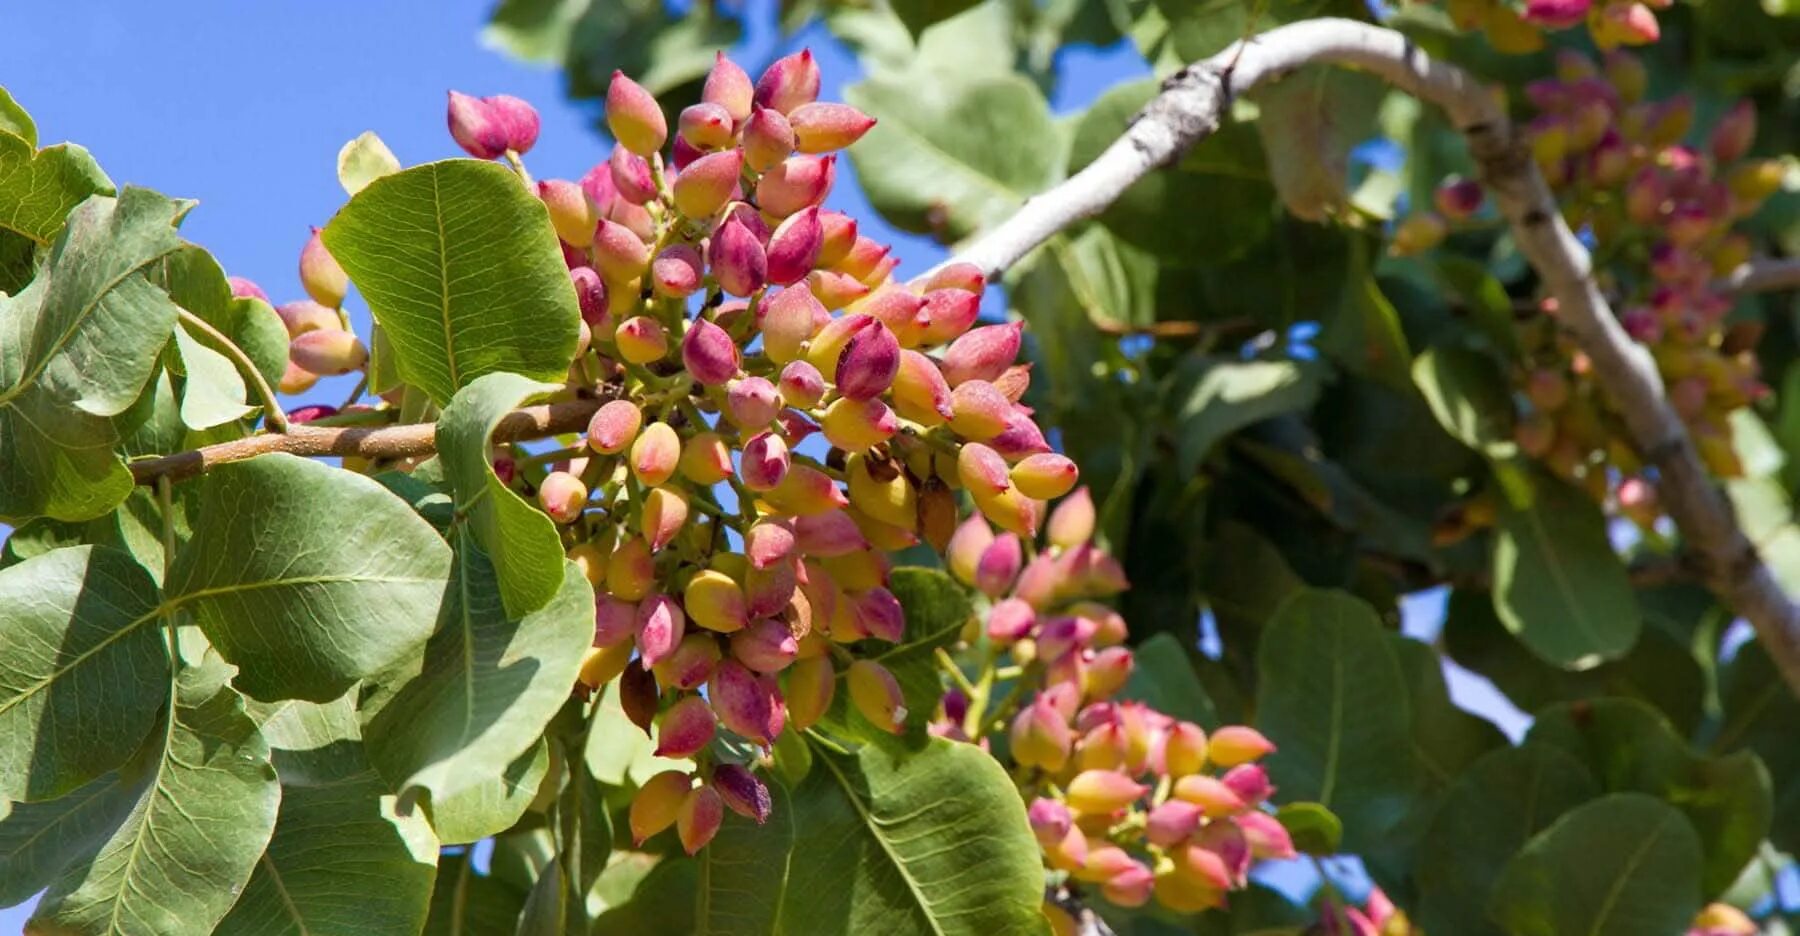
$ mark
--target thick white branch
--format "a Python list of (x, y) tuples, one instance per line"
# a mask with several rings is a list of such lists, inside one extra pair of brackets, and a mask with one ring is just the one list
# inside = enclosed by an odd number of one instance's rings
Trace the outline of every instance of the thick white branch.
[(1760, 259), (1745, 263), (1717, 282), (1718, 287), (1727, 291), (1742, 292), (1765, 292), (1785, 290), (1800, 290), (1800, 258), (1784, 258), (1780, 259)]
[(1657, 471), (1660, 497), (1704, 570), (1709, 587), (1737, 614), (1750, 621), (1790, 686), (1800, 695), (1800, 608), (1790, 601), (1737, 524), (1732, 508), (1708, 475), (1682, 422), (1668, 404), (1661, 379), (1646, 351), (1626, 336), (1591, 274), (1591, 258), (1566, 225), (1549, 190), (1490, 90), (1455, 66), (1432, 60), (1397, 32), (1348, 20), (1316, 19), (1281, 27), (1240, 43), (1173, 75), (1129, 127), (1096, 161), (1055, 188), (1029, 200), (1013, 217), (982, 235), (953, 259), (974, 263), (990, 275), (1006, 269), (1061, 230), (1104, 209), (1147, 173), (1170, 163), (1216, 129), (1233, 96), (1306, 65), (1322, 63), (1359, 68), (1443, 109), (1465, 136), (1482, 181), (1511, 226), (1515, 240), (1558, 305), (1558, 316), (1593, 363), (1594, 375), (1623, 420), (1635, 446)]

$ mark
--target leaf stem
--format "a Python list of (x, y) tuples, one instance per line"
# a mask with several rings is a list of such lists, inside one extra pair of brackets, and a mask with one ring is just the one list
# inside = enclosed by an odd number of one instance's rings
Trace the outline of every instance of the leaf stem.
[(972, 698), (976, 690), (975, 686), (950, 655), (945, 648), (941, 647), (934, 648), (934, 655), (940, 667), (955, 682), (959, 689)]
[(230, 357), (263, 402), (265, 409), (265, 420), (276, 432), (287, 433), (289, 426), (287, 415), (276, 398), (275, 392), (243, 350), (231, 339), (203, 319), (185, 309), (178, 309), (179, 320), (207, 338), (223, 353)]

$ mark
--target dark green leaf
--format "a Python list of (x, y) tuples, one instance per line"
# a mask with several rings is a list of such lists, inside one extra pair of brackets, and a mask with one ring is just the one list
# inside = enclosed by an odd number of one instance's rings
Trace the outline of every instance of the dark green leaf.
[(1527, 741), (1554, 745), (1582, 759), (1608, 792), (1643, 792), (1663, 799), (1683, 812), (1705, 849), (1701, 884), (1705, 897), (1715, 897), (1731, 885), (1768, 835), (1773, 808), (1769, 774), (1751, 752), (1743, 751), (1725, 757), (1707, 758), (1696, 755), (1657, 712), (1637, 700), (1605, 698), (1556, 706), (1538, 713)]
[[(592, 931), (597, 934), (623, 933), (652, 935), (661, 934), (690, 934), (698, 932), (696, 925), (699, 862), (668, 855), (643, 874), (639, 862), (615, 864), (614, 869), (625, 868), (631, 871), (631, 878), (621, 883), (630, 887), (628, 894), (613, 894), (614, 899), (605, 901), (606, 909), (595, 922)], [(613, 869), (602, 879), (602, 890), (607, 888)]]
[(429, 913), (423, 932), (427, 936), (472, 936), (479, 934), (503, 934), (513, 931), (523, 905), (524, 895), (486, 875), (478, 873), (471, 865), (470, 856), (466, 853), (443, 856), (439, 862), (437, 879), (431, 894)]
[(1414, 866), (1421, 897), (1418, 922), (1429, 932), (1455, 933), (1464, 936), (1501, 936), (1486, 914), (1487, 898), (1506, 863), (1527, 841), (1568, 810), (1600, 795), (1600, 786), (1580, 761), (1548, 745), (1528, 745), (1518, 748), (1506, 747), (1487, 753), (1454, 782), (1440, 804), (1422, 840)]
[(891, 9), (915, 36), (920, 35), (926, 28), (955, 16), (977, 5), (982, 0), (892, 0)]
[(324, 933), (414, 933), (424, 924), (436, 869), (438, 845), (422, 816), (400, 817), (393, 813), (394, 800), (375, 773), (367, 771), (341, 780), (306, 786), (285, 785), (273, 836), (242, 895), (215, 932), (228, 936), (305, 936)]
[(159, 593), (147, 572), (124, 553), (100, 547), (80, 546), (55, 550), (0, 571), (0, 800), (45, 800), (73, 791), (125, 762), (138, 749), (167, 701), (170, 665), (166, 637), (159, 625)]
[(508, 169), (491, 162), (452, 160), (419, 166), (377, 179), (352, 198), (321, 233), (325, 243), (349, 275), (387, 335), (401, 377), (443, 407), (458, 389), (487, 373), (511, 372), (542, 380), (562, 379), (575, 349), (579, 316), (575, 294), (545, 208)]
[(0, 906), (16, 906), (42, 890), (74, 862), (89, 859), (118, 825), (124, 821), (141, 794), (141, 776), (125, 778), (116, 772), (109, 772), (61, 798), (37, 803), (0, 803)]
[(225, 916), (249, 878), (273, 831), (281, 793), (267, 748), (237, 694), (225, 684), (228, 668), (216, 665), (184, 667), (175, 683), (173, 720), (165, 717), (166, 743), (147, 746), (148, 762), (132, 765), (149, 776), (144, 790), (125, 821), (108, 838), (91, 861), (67, 869), (50, 887), (27, 927), (51, 932), (177, 934), (209, 931)]
[(1723, 718), (1711, 748), (1716, 751), (1751, 750), (1760, 757), (1772, 777), (1775, 794), (1771, 839), (1777, 847), (1790, 852), (1800, 851), (1800, 746), (1794, 743), (1795, 728), (1800, 725), (1800, 705), (1771, 662), (1765, 649), (1755, 641), (1745, 644), (1722, 676), (1720, 690)]
[(565, 901), (567, 894), (559, 858), (553, 858), (543, 870), (528, 894), (520, 913), (515, 932), (520, 936), (564, 936)]
[(1505, 737), (1491, 723), (1456, 706), (1450, 698), (1439, 655), (1428, 645), (1396, 634), (1388, 634), (1388, 641), (1395, 654), (1409, 689), (1408, 695), (1415, 749), (1427, 789), (1441, 790), (1453, 782), (1471, 764), (1491, 749), (1505, 744)]
[(323, 702), (337, 697), (359, 679), (385, 669), (416, 650), (431, 632), (447, 587), (451, 551), (425, 521), (377, 483), (360, 475), (281, 452), (217, 467), (206, 475), (192, 543), (176, 557), (167, 587), (171, 599), (191, 612), (222, 656), (241, 667), (235, 685), (259, 699), (297, 698)]
[(452, 488), (458, 512), (464, 514), (475, 538), (491, 561), (507, 614), (520, 617), (547, 604), (563, 585), (563, 549), (554, 522), (534, 505), (527, 503), (498, 478), (489, 459), (491, 433), (501, 418), (515, 408), (557, 390), (557, 385), (535, 383), (515, 374), (488, 374), (459, 391), (442, 413), (436, 432), (445, 475)]
[(1502, 622), (1531, 650), (1550, 663), (1573, 669), (1584, 669), (1625, 655), (1637, 641), (1641, 620), (1626, 570), (1607, 537), (1605, 518), (1589, 496), (1566, 483), (1540, 474), (1531, 486), (1531, 502), (1521, 503), (1508, 498), (1501, 508), (1493, 560), (1495, 609)]
[[(0, 227), (22, 234), (41, 244), (49, 244), (73, 208), (91, 195), (112, 195), (113, 185), (85, 148), (67, 142), (36, 151), (33, 142), (0, 128)], [(8, 98), (0, 109), (22, 114)], [(0, 116), (0, 122), (12, 123), (7, 117)]]
[(1418, 778), (1404, 676), (1373, 608), (1346, 594), (1308, 589), (1291, 597), (1268, 624), (1259, 649), (1257, 725), (1279, 747), (1266, 764), (1284, 802), (1317, 801), (1344, 820), (1346, 848), (1356, 852), (1380, 840), (1405, 814)]
[(593, 590), (575, 564), (559, 559), (563, 586), (548, 605), (522, 618), (511, 617), (500, 607), (491, 564), (465, 536), (459, 542), (451, 580), (436, 633), (426, 643), (422, 657), (408, 657), (398, 667), (375, 676), (361, 703), (368, 757), (406, 802), (447, 799), (490, 781), (532, 748), (568, 697), (593, 634)]
[(815, 740), (816, 767), (778, 805), (768, 824), (758, 827), (732, 816), (731, 827), (702, 859), (699, 913), (702, 928), (728, 931), (803, 934), (851, 932), (988, 934), (1040, 932), (1043, 875), (1035, 844), (1024, 821), (1022, 802), (996, 761), (975, 747), (934, 739), (914, 752), (892, 744), (869, 744), (852, 753)]
[(65, 520), (83, 520), (105, 513), (125, 498), (132, 486), (131, 476), (113, 450), (119, 435), (112, 418), (130, 409), (157, 368), (177, 317), (176, 305), (150, 279), (157, 262), (181, 246), (173, 226), (187, 206), (146, 190), (128, 188), (119, 199), (94, 197), (75, 210), (42, 271), (26, 290), (0, 303), (0, 521), (14, 521), (42, 514)]
[(1444, 429), (1464, 445), (1481, 452), (1497, 455), (1512, 443), (1514, 411), (1509, 384), (1491, 356), (1464, 346), (1452, 345), (1426, 349), (1412, 365), (1412, 378)]
[(1577, 932), (1594, 936), (1642, 936), (1649, 933), (1682, 933), (1702, 904), (1696, 882), (1700, 865), (1700, 843), (1683, 815), (1651, 797), (1637, 794), (1612, 794), (1572, 810), (1536, 836), (1509, 862), (1496, 883), (1488, 904), (1490, 914), (1513, 936), (1558, 936)]
[(1193, 654), (1171, 634), (1163, 631), (1138, 644), (1134, 649), (1134, 668), (1119, 697), (1144, 702), (1154, 709), (1174, 717), (1191, 721), (1208, 730), (1218, 727), (1221, 723), (1212, 701), (1195, 673)]
[[(1346, 369), (1402, 393), (1412, 393), (1411, 354), (1398, 312), (1371, 275), (1365, 274), (1349, 278), (1342, 306), (1326, 320), (1317, 343), (1320, 350)], [(1367, 250), (1366, 241), (1358, 239), (1357, 254)]]
[(1182, 473), (1195, 471), (1219, 442), (1234, 432), (1268, 418), (1310, 408), (1319, 396), (1319, 380), (1315, 370), (1295, 361), (1245, 361), (1196, 355), (1184, 362), (1171, 393), (1178, 402), (1175, 415), (1180, 432), (1178, 454)]

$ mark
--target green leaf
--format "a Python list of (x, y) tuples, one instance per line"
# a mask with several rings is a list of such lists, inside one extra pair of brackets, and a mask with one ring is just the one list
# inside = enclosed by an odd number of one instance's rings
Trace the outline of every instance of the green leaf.
[(594, 715), (594, 724), (588, 735), (583, 754), (586, 772), (600, 783), (610, 787), (622, 787), (640, 785), (654, 775), (666, 769), (687, 769), (686, 762), (655, 757), (653, 753), (656, 746), (650, 736), (627, 718), (618, 700), (618, 682), (614, 681), (603, 688), (601, 700)]
[[(1244, 252), (1267, 235), (1273, 218), (1275, 192), (1269, 182), (1261, 146), (1252, 127), (1229, 122), (1193, 148), (1173, 166), (1157, 170), (1136, 182), (1098, 217), (1108, 230), (1163, 262), (1185, 266), (1221, 263)], [(1123, 135), (1135, 115), (1160, 90), (1157, 80), (1147, 79), (1110, 88), (1076, 123), (1070, 147), (1069, 172), (1081, 171)], [(1195, 205), (1206, 205), (1206, 223), (1195, 223), (1193, 212)]]
[(1500, 936), (1500, 931), (1488, 920), (1485, 909), (1488, 895), (1507, 862), (1525, 843), (1569, 810), (1600, 795), (1602, 789), (1581, 762), (1552, 746), (1533, 744), (1518, 748), (1504, 747), (1486, 754), (1455, 781), (1440, 804), (1422, 840), (1414, 866), (1421, 897), (1418, 923), (1429, 932), (1457, 933), (1466, 936)]
[[(1318, 349), (1346, 369), (1402, 393), (1411, 394), (1413, 387), (1409, 372), (1411, 354), (1397, 309), (1382, 291), (1374, 277), (1365, 273), (1348, 279), (1346, 295), (1340, 308), (1326, 320), (1317, 342)], [(1368, 249), (1365, 241), (1357, 238), (1355, 252), (1358, 256)]]
[(149, 774), (147, 786), (129, 815), (100, 848), (92, 862), (69, 868), (51, 885), (27, 928), (39, 927), (48, 932), (178, 934), (209, 931), (228, 913), (269, 841), (281, 795), (267, 747), (236, 693), (224, 684), (229, 669), (218, 665), (184, 668), (175, 682), (173, 720), (165, 717), (166, 743), (150, 746), (150, 763), (137, 766)]
[(45, 800), (73, 791), (125, 762), (139, 748), (168, 697), (169, 657), (164, 635), (157, 626), (159, 595), (149, 575), (126, 554), (100, 547), (80, 546), (53, 551), (0, 571), (0, 800)]
[(1154, 6), (1167, 19), (1173, 55), (1182, 63), (1193, 62), (1210, 56), (1236, 41), (1285, 23), (1323, 16), (1340, 16), (1356, 18), (1367, 15), (1363, 7), (1339, 0), (1271, 0), (1254, 4), (1246, 0), (1155, 0)]
[(1660, 797), (1683, 812), (1705, 848), (1701, 890), (1710, 900), (1728, 888), (1755, 854), (1770, 830), (1773, 807), (1769, 774), (1751, 751), (1711, 759), (1696, 754), (1657, 711), (1636, 700), (1604, 698), (1555, 706), (1538, 713), (1527, 742), (1554, 745), (1582, 759), (1608, 792), (1640, 792)]
[(1412, 378), (1445, 431), (1471, 449), (1494, 456), (1511, 453), (1514, 412), (1510, 386), (1491, 356), (1462, 345), (1450, 345), (1427, 349), (1418, 356), (1412, 366)]
[(1449, 785), (1473, 763), (1489, 751), (1506, 743), (1505, 736), (1491, 723), (1456, 706), (1450, 698), (1439, 655), (1427, 644), (1391, 633), (1386, 636), (1407, 684), (1415, 752), (1427, 787), (1437, 791)]
[(446, 854), (440, 859), (436, 884), (432, 891), (428, 916), (423, 932), (427, 936), (474, 936), (478, 934), (502, 934), (512, 931), (523, 905), (524, 895), (473, 869), (470, 854)]
[(614, 870), (624, 867), (632, 872), (621, 884), (629, 887), (629, 893), (612, 895), (617, 899), (606, 900), (606, 909), (594, 922), (592, 933), (692, 934), (700, 931), (696, 924), (699, 861), (670, 856), (658, 862), (645, 873), (641, 873), (637, 862), (615, 864), (602, 881), (602, 890), (607, 889)]
[(207, 251), (191, 244), (184, 244), (181, 248), (165, 257), (156, 273), (157, 281), (178, 305), (213, 326), (243, 350), (270, 386), (278, 385), (287, 365), (289, 336), (281, 319), (267, 303), (259, 299), (233, 297), (223, 268)]
[[(700, 81), (713, 64), (716, 51), (736, 47), (743, 33), (739, 19), (710, 4), (689, 7), (686, 16), (678, 16), (662, 0), (619, 0), (600, 2), (582, 2), (580, 14), (560, 43), (565, 50), (564, 66), (569, 96), (579, 98), (603, 97), (615, 69), (631, 75), (673, 113), (698, 100)], [(542, 7), (543, 0), (526, 0), (526, 4)]]
[[(36, 151), (34, 142), (0, 129), (0, 227), (23, 235), (41, 244), (48, 244), (64, 224), (72, 209), (90, 196), (112, 194), (115, 188), (85, 148), (67, 142)], [(9, 97), (0, 108), (17, 111)]]
[(1010, 216), (1024, 200), (1053, 184), (1059, 175), (1060, 136), (1039, 89), (1019, 75), (960, 76), (951, 70), (924, 73), (879, 73), (845, 90), (845, 99), (879, 121), (849, 153), (867, 197), (881, 215), (902, 230), (935, 236), (945, 242), (958, 240)]
[(550, 767), (549, 744), (539, 739), (531, 748), (497, 774), (473, 779), (475, 783), (450, 796), (428, 801), (423, 807), (441, 843), (445, 845), (469, 844), (506, 830), (520, 819), (533, 802)]
[(1257, 725), (1278, 747), (1265, 764), (1284, 801), (1314, 801), (1328, 808), (1344, 820), (1346, 848), (1357, 852), (1376, 842), (1404, 816), (1417, 781), (1406, 686), (1402, 672), (1373, 608), (1344, 593), (1308, 590), (1289, 597), (1266, 627), (1258, 654)]
[(608, 865), (614, 834), (614, 830), (606, 799), (606, 790), (587, 767), (584, 742), (587, 730), (564, 739), (563, 758), (569, 769), (569, 777), (557, 805), (558, 830), (564, 854), (572, 858), (564, 874), (571, 900), (566, 901), (568, 913), (585, 913), (586, 897)]
[(174, 331), (175, 344), (185, 375), (182, 383), (180, 412), (184, 424), (193, 429), (201, 430), (236, 421), (252, 412), (255, 408), (245, 404), (246, 387), (236, 365), (221, 353), (208, 347), (190, 333), (186, 327), (178, 325)]
[(1635, 936), (1683, 932), (1702, 905), (1696, 883), (1700, 865), (1700, 842), (1681, 814), (1650, 797), (1638, 794), (1613, 794), (1572, 810), (1533, 838), (1504, 869), (1488, 901), (1490, 915), (1514, 936), (1558, 936), (1577, 932), (1594, 936)]
[(1196, 470), (1219, 442), (1242, 428), (1282, 414), (1309, 409), (1319, 397), (1319, 381), (1314, 370), (1294, 361), (1244, 361), (1196, 354), (1185, 361), (1175, 379), (1173, 397), (1180, 402), (1174, 414), (1180, 430), (1178, 453), (1180, 471), (1187, 475)]
[(1138, 644), (1134, 649), (1134, 667), (1126, 684), (1119, 694), (1122, 699), (1142, 701), (1154, 709), (1174, 717), (1193, 722), (1208, 730), (1218, 727), (1221, 721), (1211, 699), (1195, 673), (1192, 655), (1172, 634), (1163, 631)]
[(1585, 493), (1561, 481), (1538, 474), (1533, 485), (1530, 503), (1518, 503), (1507, 497), (1501, 507), (1493, 556), (1494, 605), (1501, 622), (1538, 656), (1551, 663), (1572, 669), (1583, 669), (1625, 655), (1636, 642), (1642, 621), (1624, 565), (1611, 546), (1602, 512)]
[(490, 437), (495, 426), (511, 410), (555, 391), (559, 386), (530, 381), (515, 374), (489, 374), (459, 391), (442, 413), (436, 431), (445, 475), (453, 491), (458, 513), (466, 516), (475, 538), (491, 561), (506, 612), (517, 618), (547, 604), (563, 585), (563, 548), (554, 522), (533, 504), (529, 504), (496, 476), (489, 458)]
[(1275, 816), (1288, 832), (1297, 850), (1303, 853), (1318, 856), (1330, 856), (1339, 852), (1344, 828), (1337, 816), (1321, 804), (1310, 802), (1290, 802), (1279, 807)]
[(259, 723), (259, 729), (272, 750), (272, 759), (284, 787), (328, 785), (349, 782), (372, 770), (364, 751), (356, 707), (357, 690), (353, 690), (330, 702), (318, 703), (292, 699), (271, 703), (247, 701), (247, 709)]
[(75, 210), (42, 271), (26, 290), (0, 303), (0, 521), (15, 522), (36, 515), (79, 521), (103, 514), (123, 500), (132, 488), (131, 476), (113, 450), (119, 435), (112, 418), (131, 408), (157, 369), (177, 316), (177, 308), (149, 276), (158, 261), (181, 246), (174, 227), (186, 205), (143, 189), (128, 188), (119, 199), (94, 197)]
[(890, 5), (894, 13), (916, 37), (922, 34), (926, 28), (955, 16), (977, 5), (982, 0), (891, 0)]
[(397, 668), (375, 676), (361, 703), (366, 744), (372, 762), (407, 802), (447, 799), (492, 779), (531, 748), (568, 697), (593, 634), (593, 590), (575, 564), (561, 559), (562, 587), (549, 604), (519, 619), (508, 615), (499, 604), (491, 563), (465, 535), (460, 540), (437, 631), (426, 643), (422, 657), (409, 657)]
[(438, 844), (423, 816), (400, 817), (394, 813), (394, 799), (371, 770), (347, 778), (317, 785), (284, 785), (274, 834), (241, 896), (215, 932), (224, 936), (305, 936), (317, 933), (414, 933), (424, 924), (436, 869)]
[(1375, 134), (1375, 116), (1389, 86), (1375, 76), (1330, 65), (1310, 65), (1257, 88), (1252, 96), (1260, 111), (1256, 124), (1274, 183), (1289, 212), (1307, 221), (1322, 222), (1342, 216), (1348, 205), (1349, 151)]
[(29, 146), (36, 148), (38, 141), (36, 126), (29, 114), (4, 87), (0, 87), (0, 133), (6, 133), (24, 140)]
[(122, 778), (117, 772), (109, 772), (61, 798), (38, 803), (0, 802), (0, 906), (16, 906), (42, 890), (72, 863), (90, 858), (115, 828), (124, 820), (141, 794), (141, 777)]
[(1760, 757), (1771, 775), (1776, 793), (1770, 835), (1775, 845), (1788, 852), (1800, 851), (1800, 745), (1794, 745), (1794, 727), (1800, 724), (1800, 703), (1788, 689), (1761, 644), (1753, 641), (1744, 645), (1721, 677), (1720, 694), (1723, 716), (1711, 749), (1717, 751), (1750, 750)]
[(340, 184), (348, 195), (354, 196), (376, 179), (401, 171), (401, 163), (384, 141), (372, 131), (366, 131), (347, 143), (340, 149), (337, 159), (337, 174)]
[(12, 231), (0, 230), (0, 294), (11, 294), (21, 291), (36, 274), (38, 247), (31, 239)]
[(376, 179), (350, 200), (321, 233), (325, 244), (346, 271), (386, 333), (401, 377), (443, 407), (457, 390), (485, 374), (510, 371), (540, 380), (560, 380), (566, 373), (577, 339), (579, 309), (558, 242), (543, 205), (503, 165), (460, 159), (422, 165)]
[(420, 647), (430, 633), (445, 595), (452, 554), (430, 526), (379, 484), (363, 476), (282, 452), (217, 467), (206, 475), (192, 543), (177, 556), (166, 585), (171, 599), (191, 612), (221, 655), (241, 668), (234, 684), (258, 699), (296, 698), (321, 702), (338, 697), (356, 681), (391, 666)]
[(934, 739), (914, 752), (893, 744), (869, 744), (852, 753), (814, 739), (816, 765), (804, 781), (779, 800), (768, 824), (758, 827), (733, 814), (701, 858), (698, 930), (705, 932), (944, 934), (1038, 933), (1042, 930), (1043, 873), (1035, 844), (1025, 823), (1022, 802), (1000, 765), (976, 747)]

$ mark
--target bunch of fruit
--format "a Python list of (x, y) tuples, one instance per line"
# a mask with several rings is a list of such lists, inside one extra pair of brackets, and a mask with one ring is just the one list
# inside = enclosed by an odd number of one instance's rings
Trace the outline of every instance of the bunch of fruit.
[[(1557, 195), (1570, 227), (1591, 237), (1597, 279), (1619, 313), (1624, 330), (1648, 349), (1708, 468), (1724, 478), (1741, 474), (1729, 430), (1728, 413), (1766, 395), (1753, 351), (1761, 330), (1753, 323), (1730, 323), (1731, 297), (1716, 283), (1750, 257), (1749, 239), (1734, 228), (1779, 188), (1784, 169), (1778, 160), (1746, 158), (1755, 134), (1755, 110), (1745, 101), (1726, 112), (1698, 147), (1684, 144), (1693, 129), (1694, 103), (1685, 95), (1655, 102), (1645, 98), (1647, 78), (1643, 64), (1628, 52), (1612, 51), (1599, 63), (1576, 52), (1559, 53), (1555, 76), (1526, 87), (1535, 116), (1525, 128), (1532, 156)], [(1659, 513), (1653, 487), (1641, 475), (1643, 464), (1618, 433), (1615, 419), (1589, 375), (1591, 365), (1557, 321), (1555, 300), (1545, 299), (1520, 329), (1524, 356), (1517, 377), (1523, 402), (1515, 434), (1521, 449), (1602, 500), (1610, 494), (1623, 513), (1648, 526)], [(1399, 225), (1393, 247), (1401, 255), (1435, 248), (1452, 226), (1477, 214), (1484, 198), (1478, 183), (1451, 178), (1437, 192), (1435, 211), (1416, 212)]]
[[(953, 574), (988, 598), (985, 626), (969, 643), (986, 647), (985, 665), (974, 681), (958, 670), (932, 731), (940, 736), (985, 744), (1000, 734), (1047, 866), (1077, 884), (1092, 884), (1107, 901), (1132, 908), (1153, 899), (1176, 912), (1192, 913), (1224, 905), (1228, 891), (1244, 887), (1253, 860), (1295, 856), (1287, 830), (1263, 807), (1274, 790), (1259, 759), (1274, 748), (1258, 731), (1242, 726), (1224, 726), (1211, 733), (1140, 702), (1118, 700), (1135, 666), (1122, 617), (1100, 601), (1128, 587), (1118, 562), (1093, 542), (1095, 508), (1085, 487), (1060, 502), (1050, 514), (1043, 542), (1007, 529), (997, 533), (979, 516), (965, 520), (951, 540), (946, 559)], [(1003, 674), (1013, 682), (1007, 703), (988, 705), (996, 680)], [(1045, 908), (1053, 919), (1073, 925), (1053, 902)]]

